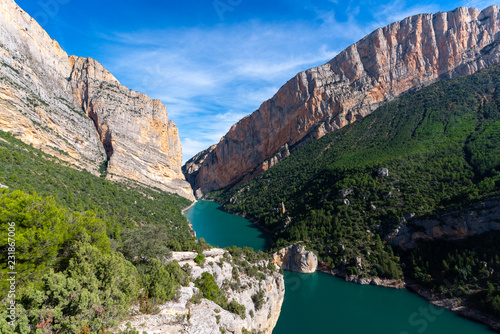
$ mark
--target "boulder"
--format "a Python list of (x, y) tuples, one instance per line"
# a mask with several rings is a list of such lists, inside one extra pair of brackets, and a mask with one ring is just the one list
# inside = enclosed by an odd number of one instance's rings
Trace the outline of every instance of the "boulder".
[(312, 273), (316, 271), (318, 263), (317, 257), (314, 253), (310, 251), (306, 251), (304, 246), (296, 244), (282, 249), (272, 254), (273, 262), (282, 269), (296, 272), (305, 273)]
[(387, 168), (380, 168), (377, 173), (378, 177), (387, 177), (389, 176), (389, 172)]

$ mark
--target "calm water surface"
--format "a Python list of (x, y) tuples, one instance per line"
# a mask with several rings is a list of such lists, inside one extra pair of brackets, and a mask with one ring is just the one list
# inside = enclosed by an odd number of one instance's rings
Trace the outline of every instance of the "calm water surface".
[[(309, 333), (389, 334), (475, 334), (492, 333), (486, 326), (461, 318), (450, 311), (436, 307), (414, 294), (407, 291), (373, 286), (364, 286), (346, 282), (341, 279), (323, 273), (305, 274), (285, 272), (285, 298), (280, 317), (272, 334)], [(235, 245), (240, 247), (248, 246), (258, 250), (265, 249), (269, 235), (261, 231), (244, 218), (221, 211), (215, 202), (199, 201), (184, 214), (191, 223), (199, 238), (203, 237), (210, 245), (222, 247)]]

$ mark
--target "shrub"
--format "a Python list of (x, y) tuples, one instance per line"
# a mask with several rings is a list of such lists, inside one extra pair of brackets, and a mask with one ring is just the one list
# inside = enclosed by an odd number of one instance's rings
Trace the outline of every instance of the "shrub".
[(265, 303), (264, 296), (264, 292), (263, 290), (259, 290), (259, 292), (258, 292), (251, 297), (254, 304), (255, 308), (256, 311), (260, 310)]
[(215, 302), (221, 306), (221, 307), (226, 308), (227, 300), (223, 293), (221, 293), (213, 275), (205, 271), (195, 282), (195, 284), (200, 290), (204, 298), (211, 300)]
[(161, 261), (165, 261), (170, 258), (172, 253), (170, 249), (167, 245), (169, 238), (166, 227), (162, 225), (147, 225), (134, 229), (128, 229), (121, 232), (123, 244), (120, 250), (125, 256), (130, 261), (136, 262), (141, 261), (146, 262), (150, 259), (157, 259)]
[[(85, 242), (93, 244), (99, 252), (110, 253), (110, 242), (106, 234), (106, 226), (101, 220), (97, 219), (92, 212), (82, 213), (69, 212), (65, 209), (56, 205), (53, 198), (42, 198), (35, 194), (30, 195), (20, 191), (0, 191), (0, 226), (8, 227), (8, 223), (15, 223), (15, 234), (17, 259), (18, 286), (22, 286), (27, 283), (39, 285), (41, 277), (52, 268), (62, 271), (66, 269), (69, 263), (69, 259), (73, 256), (78, 244)], [(0, 231), (0, 249), (8, 249), (8, 229), (3, 227)], [(7, 265), (7, 252), (1, 251), (0, 256), (0, 268), (4, 271)], [(7, 292), (7, 281), (3, 280), (0, 283), (0, 297)]]
[(175, 293), (179, 286), (176, 281), (175, 276), (170, 273), (167, 266), (157, 259), (152, 259), (150, 262), (146, 271), (142, 278), (144, 287), (147, 292), (149, 297), (153, 302), (154, 304), (159, 303), (163, 303), (172, 299), (175, 295)]
[(233, 300), (228, 304), (227, 309), (227, 310), (238, 315), (243, 319), (247, 318), (245, 313), (247, 309), (242, 305), (238, 303), (234, 300)]
[(194, 260), (198, 265), (202, 265), (202, 262), (203, 264), (205, 260), (205, 256), (204, 255), (200, 253), (201, 254), (198, 254)]
[[(15, 333), (34, 333), (36, 328), (43, 328), (45, 332), (77, 333), (81, 330), (85, 332), (96, 333), (115, 325), (120, 318), (125, 315), (132, 302), (136, 300), (139, 287), (137, 273), (133, 265), (118, 253), (105, 254), (93, 245), (85, 244), (78, 248), (66, 271), (56, 273), (52, 270), (43, 276), (39, 287), (22, 291), (17, 300), (18, 316)], [(0, 323), (1, 332), (9, 333), (4, 324)]]

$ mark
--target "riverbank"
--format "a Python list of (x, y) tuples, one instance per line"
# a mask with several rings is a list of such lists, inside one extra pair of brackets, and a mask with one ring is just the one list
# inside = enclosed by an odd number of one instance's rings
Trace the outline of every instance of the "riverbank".
[(181, 210), (181, 214), (183, 214), (184, 216), (185, 211), (186, 211), (194, 206), (197, 202), (197, 200), (196, 200), (192, 202), (192, 204), (185, 208)]
[(500, 321), (492, 315), (482, 312), (479, 310), (463, 305), (463, 301), (459, 298), (444, 298), (438, 294), (434, 294), (431, 290), (424, 287), (415, 282), (409, 281), (407, 283), (407, 290), (415, 293), (424, 298), (434, 305), (450, 310), (465, 318), (479, 322), (488, 325), (493, 330), (500, 333)]
[[(191, 231), (191, 233), (190, 231), (192, 237), (196, 237), (196, 232), (193, 227), (192, 223), (188, 220), (188, 225)], [(181, 210), (181, 214), (184, 215), (185, 212), (194, 206), (197, 202), (197, 200), (196, 200), (192, 202), (192, 204), (185, 208)]]
[(398, 289), (406, 289), (406, 284), (403, 280), (385, 279), (377, 277), (367, 278), (362, 278), (356, 275), (349, 275), (344, 271), (336, 269), (330, 269), (325, 266), (320, 264), (316, 270), (333, 276), (342, 278), (349, 282), (364, 285), (371, 285), (380, 286)]
[[(408, 286), (408, 282), (401, 280), (385, 279), (377, 277), (373, 278), (364, 278), (354, 275), (349, 275), (344, 271), (337, 269), (332, 269), (320, 264), (317, 269), (317, 271), (333, 276), (342, 278), (346, 281), (362, 285), (371, 285), (380, 286), (402, 290), (404, 289), (416, 294), (425, 299), (434, 305), (443, 307), (461, 316), (484, 324), (497, 331), (499, 331), (500, 325), (495, 318), (482, 313), (477, 310), (469, 308), (459, 304), (457, 299), (454, 304), (448, 300), (442, 299), (438, 299), (429, 291), (425, 292), (423, 288), (419, 289), (414, 289)], [(268, 229), (263, 228), (255, 219), (244, 214), (232, 212), (220, 206), (220, 210), (246, 219), (260, 229), (269, 233), (274, 233)], [(210, 200), (210, 202), (216, 203), (220, 205), (217, 201)]]
[(382, 279), (378, 277), (370, 278), (364, 278), (354, 275), (348, 275), (346, 272), (334, 269), (330, 269), (323, 266), (319, 265), (317, 270), (330, 275), (342, 278), (349, 282), (364, 285), (373, 285), (399, 289), (405, 289), (416, 294), (430, 302), (432, 304), (449, 310), (463, 317), (486, 325), (496, 332), (500, 333), (500, 321), (493, 316), (476, 309), (463, 305), (463, 301), (459, 298), (443, 298), (442, 296), (434, 294), (431, 290), (424, 287), (415, 282), (389, 279)]
[[(340, 279), (333, 276), (340, 276), (340, 272), (318, 272), (308, 274), (285, 271), (286, 296), (279, 320), (273, 333), (277, 334), (315, 332), (320, 333), (331, 331), (331, 323), (323, 321), (332, 318), (332, 314), (336, 314), (336, 319), (343, 319), (336, 324), (340, 332), (347, 332), (383, 334), (388, 333), (416, 333), (416, 326), (425, 320), (414, 314), (431, 306), (426, 299), (407, 289), (395, 289), (391, 281), (374, 281), (373, 285), (379, 283), (394, 289), (378, 289), (362, 278), (356, 276)], [(199, 201), (193, 209), (186, 212), (186, 216), (191, 219), (200, 237), (204, 238), (210, 244), (226, 247), (233, 245), (240, 247), (251, 247), (258, 250), (265, 250), (262, 233), (257, 231), (256, 225), (242, 218), (243, 215), (230, 215), (213, 201)], [(427, 333), (432, 334), (452, 333), (461, 334), (483, 334), (491, 333), (486, 326), (460, 317), (458, 312), (451, 312), (443, 309), (432, 323), (428, 323)], [(369, 283), (365, 285), (346, 284), (351, 280), (357, 283)], [(409, 317), (419, 322), (409, 322)]]

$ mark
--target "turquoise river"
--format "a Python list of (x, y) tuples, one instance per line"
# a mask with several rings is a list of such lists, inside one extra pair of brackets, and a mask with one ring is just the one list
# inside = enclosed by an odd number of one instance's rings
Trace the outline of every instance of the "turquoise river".
[[(280, 317), (272, 334), (315, 333), (384, 334), (473, 334), (492, 333), (487, 327), (460, 317), (450, 311), (434, 306), (418, 296), (407, 291), (381, 287), (357, 285), (323, 273), (305, 274), (285, 272), (285, 297)], [(252, 247), (256, 250), (264, 250), (269, 236), (246, 219), (222, 211), (215, 202), (199, 201), (184, 214), (192, 224), (197, 236), (204, 239), (213, 246), (226, 247), (234, 245), (241, 247), (246, 246)]]

